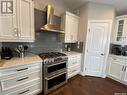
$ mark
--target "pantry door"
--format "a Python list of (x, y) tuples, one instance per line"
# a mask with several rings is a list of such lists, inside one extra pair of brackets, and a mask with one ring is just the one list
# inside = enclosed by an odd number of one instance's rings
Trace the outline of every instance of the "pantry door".
[(110, 24), (112, 23), (105, 21), (89, 21), (89, 28), (87, 34), (87, 40), (86, 45), (87, 43), (86, 49), (85, 64), (85, 75), (93, 76), (102, 77), (102, 72), (103, 74), (104, 67), (106, 63), (105, 61), (106, 61), (107, 50), (105, 50), (109, 48), (108, 42), (109, 43), (108, 41), (110, 38), (109, 39), (110, 35), (109, 36), (111, 28), (110, 26), (111, 26)]

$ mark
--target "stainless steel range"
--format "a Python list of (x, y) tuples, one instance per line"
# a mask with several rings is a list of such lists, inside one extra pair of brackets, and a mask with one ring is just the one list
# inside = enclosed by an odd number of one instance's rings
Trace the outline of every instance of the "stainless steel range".
[(43, 77), (44, 75), (43, 80), (43, 81), (44, 87), (43, 85), (44, 94), (47, 94), (56, 89), (62, 86), (66, 83), (67, 83), (67, 61), (68, 59), (66, 55), (61, 53), (56, 52), (53, 52), (49, 53), (43, 53), (38, 55), (43, 59)]

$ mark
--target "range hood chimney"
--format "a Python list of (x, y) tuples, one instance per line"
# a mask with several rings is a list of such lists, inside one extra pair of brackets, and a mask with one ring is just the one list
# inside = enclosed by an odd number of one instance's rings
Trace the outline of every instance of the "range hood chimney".
[(55, 25), (54, 22), (54, 8), (50, 5), (48, 5), (47, 8), (47, 22), (43, 27), (42, 25), (41, 30), (43, 30), (52, 32), (65, 33), (63, 32), (65, 31), (61, 30), (60, 25)]

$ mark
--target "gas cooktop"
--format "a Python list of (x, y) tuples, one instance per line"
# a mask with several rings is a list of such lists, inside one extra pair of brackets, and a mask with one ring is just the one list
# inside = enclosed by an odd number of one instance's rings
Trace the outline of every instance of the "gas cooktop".
[(58, 52), (49, 52), (47, 53), (40, 53), (39, 55), (42, 59), (44, 62), (45, 63), (55, 62), (59, 62), (64, 60), (68, 58), (67, 57), (65, 54)]

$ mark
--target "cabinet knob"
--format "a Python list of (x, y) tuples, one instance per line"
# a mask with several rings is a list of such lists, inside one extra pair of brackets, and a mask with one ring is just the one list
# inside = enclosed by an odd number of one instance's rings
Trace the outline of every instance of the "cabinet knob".
[(16, 36), (17, 38), (18, 34), (18, 29), (16, 28), (14, 28), (14, 36)]
[(18, 37), (21, 37), (21, 33), (18, 33)]

